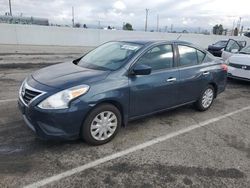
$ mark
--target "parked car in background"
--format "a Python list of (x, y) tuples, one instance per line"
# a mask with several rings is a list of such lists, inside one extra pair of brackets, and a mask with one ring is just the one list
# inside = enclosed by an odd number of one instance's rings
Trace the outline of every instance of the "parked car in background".
[(102, 45), (80, 58), (71, 62), (54, 65), (41, 69), (27, 77), (20, 88), (19, 97), (19, 108), (27, 125), (40, 137), (47, 139), (61, 138), (70, 139), (83, 138), (87, 143), (95, 145), (103, 144), (111, 140), (119, 130), (122, 125), (126, 125), (128, 121), (146, 116), (155, 113), (185, 105), (194, 103), (198, 110), (204, 111), (209, 109), (217, 95), (225, 90), (227, 74), (227, 66), (220, 60), (216, 58), (206, 51), (190, 43), (178, 41), (116, 41), (106, 43)]
[(245, 34), (244, 32), (244, 36), (249, 37), (250, 39), (250, 32), (246, 32)]
[(245, 41), (238, 41), (231, 39), (229, 39), (227, 44), (222, 53), (222, 59), (225, 61), (231, 56), (238, 53), (238, 52), (246, 46), (247, 42)]
[(226, 62), (228, 65), (228, 77), (232, 78), (237, 79), (243, 80), (250, 81), (250, 46), (248, 46), (244, 48), (237, 54), (230, 56)]
[(220, 57), (221, 57), (223, 49), (225, 48), (228, 41), (229, 40), (221, 40), (213, 44), (208, 46), (208, 51), (215, 56)]

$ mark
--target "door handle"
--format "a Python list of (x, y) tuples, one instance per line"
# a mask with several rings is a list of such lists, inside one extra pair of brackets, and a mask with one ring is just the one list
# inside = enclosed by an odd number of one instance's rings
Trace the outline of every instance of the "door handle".
[(205, 75), (209, 75), (211, 73), (207, 71), (206, 71), (201, 74)]
[(172, 82), (176, 81), (176, 78), (171, 77), (167, 79), (167, 82)]

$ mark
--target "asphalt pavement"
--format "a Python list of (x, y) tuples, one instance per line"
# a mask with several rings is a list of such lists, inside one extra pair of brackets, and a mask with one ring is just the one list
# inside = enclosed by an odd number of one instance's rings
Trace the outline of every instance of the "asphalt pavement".
[[(0, 74), (0, 187), (18, 187), (43, 185), (41, 187), (238, 187), (249, 187), (250, 183), (250, 83), (239, 81), (229, 80), (226, 91), (217, 97), (212, 107), (207, 112), (198, 112), (190, 105), (135, 121), (129, 123), (127, 127), (122, 129), (112, 141), (104, 145), (95, 147), (87, 145), (82, 140), (70, 141), (45, 141), (38, 139), (25, 124), (17, 107), (18, 90), (23, 79), (29, 74), (43, 66), (47, 66), (51, 62), (57, 63), (65, 60), (69, 61), (81, 54), (80, 52), (64, 55), (58, 51), (56, 54), (41, 55), (37, 54), (33, 55), (14, 54), (16, 59), (22, 59), (22, 63), (32, 62), (32, 58), (39, 63), (39, 58), (45, 58), (44, 65), (29, 66), (1, 67)], [(0, 58), (5, 59), (5, 64), (11, 64), (13, 54), (4, 54)]]

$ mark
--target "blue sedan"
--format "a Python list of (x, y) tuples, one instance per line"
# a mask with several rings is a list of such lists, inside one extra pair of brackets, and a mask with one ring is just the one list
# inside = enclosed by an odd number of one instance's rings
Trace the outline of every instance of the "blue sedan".
[(47, 67), (37, 71), (26, 78), (21, 87), (19, 93), (19, 108), (27, 125), (40, 137), (46, 139), (73, 139), (82, 138), (88, 143), (94, 145), (98, 145), (106, 143), (112, 139), (117, 133), (121, 126), (125, 126), (130, 120), (144, 117), (152, 114), (184, 105), (194, 103), (198, 110), (203, 111), (209, 109), (217, 95), (225, 90), (227, 73), (227, 66), (219, 60), (214, 58), (210, 53), (190, 43), (181, 41), (114, 41), (103, 44), (82, 57), (71, 62), (59, 64)]

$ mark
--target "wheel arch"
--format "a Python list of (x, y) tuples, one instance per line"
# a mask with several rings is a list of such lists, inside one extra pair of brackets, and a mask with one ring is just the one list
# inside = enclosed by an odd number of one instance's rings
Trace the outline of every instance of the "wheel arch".
[(214, 82), (210, 82), (209, 85), (210, 85), (214, 88), (215, 92), (214, 90), (215, 94), (215, 99), (217, 97), (218, 87), (218, 85)]
[(84, 122), (86, 118), (92, 110), (101, 105), (106, 104), (110, 104), (116, 107), (120, 112), (122, 120), (122, 125), (123, 127), (127, 125), (128, 119), (128, 115), (126, 114), (126, 110), (123, 104), (118, 101), (113, 99), (105, 99), (107, 100), (103, 100), (99, 101), (93, 105), (92, 109), (87, 113), (86, 117), (85, 117), (83, 122)]

